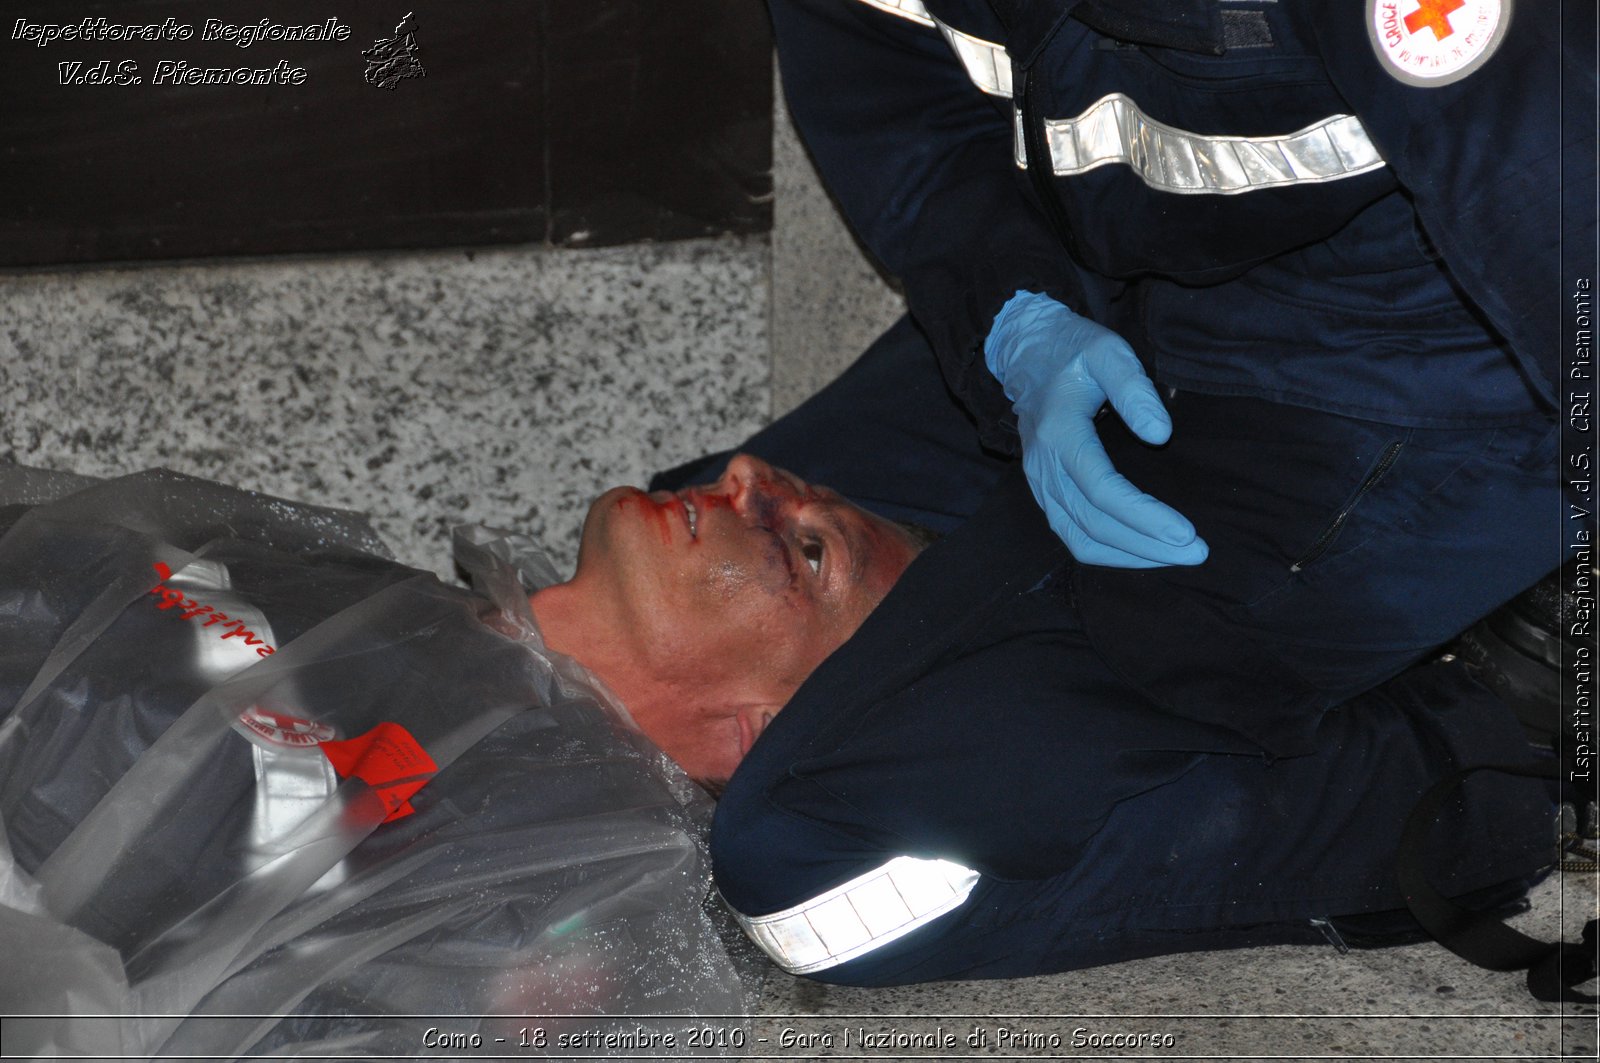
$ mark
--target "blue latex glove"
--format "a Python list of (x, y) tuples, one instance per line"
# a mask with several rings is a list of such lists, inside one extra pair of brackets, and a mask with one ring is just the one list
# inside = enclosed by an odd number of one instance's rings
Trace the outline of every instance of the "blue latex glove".
[(1156, 446), (1170, 438), (1172, 423), (1151, 382), (1128, 344), (1117, 333), (1078, 315), (1049, 296), (1018, 291), (997, 316), (985, 344), (986, 364), (1002, 385), (1017, 415), (1026, 477), (1053, 530), (1081, 563), (1134, 568), (1200, 564), (1209, 550), (1183, 515), (1138, 489), (1115, 470), (1097, 434), (1093, 419), (1107, 400), (1139, 439)]

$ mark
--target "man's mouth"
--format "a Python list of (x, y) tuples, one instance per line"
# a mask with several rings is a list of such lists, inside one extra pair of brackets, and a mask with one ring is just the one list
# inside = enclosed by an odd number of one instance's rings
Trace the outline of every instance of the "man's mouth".
[(692, 539), (696, 537), (697, 529), (698, 511), (692, 502), (686, 497), (682, 499), (685, 509), (689, 534)]

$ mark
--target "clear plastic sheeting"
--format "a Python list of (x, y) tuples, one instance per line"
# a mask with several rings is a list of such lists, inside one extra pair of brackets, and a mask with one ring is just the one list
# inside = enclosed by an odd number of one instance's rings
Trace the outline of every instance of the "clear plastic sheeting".
[(525, 1026), (592, 1037), (578, 1055), (605, 1053), (600, 1032), (686, 1029), (674, 1016), (742, 1014), (751, 1001), (703, 908), (710, 877), (702, 840), (710, 802), (645, 738), (583, 668), (542, 648), (522, 580), (554, 578), (547, 562), (520, 539), (474, 528), (458, 536), (458, 557), (480, 595), (393, 564), (361, 519), (156, 471), (56, 494), (30, 481), (26, 505), (0, 497), (0, 1003), (7, 1056), (172, 1057), (439, 1055), (438, 1037), (518, 1040)]

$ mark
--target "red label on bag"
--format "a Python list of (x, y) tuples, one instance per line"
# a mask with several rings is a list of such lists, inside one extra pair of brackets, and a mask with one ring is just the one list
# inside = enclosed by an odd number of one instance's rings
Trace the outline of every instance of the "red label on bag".
[(403, 726), (386, 721), (360, 736), (345, 740), (320, 742), (320, 748), (340, 778), (356, 777), (368, 783), (378, 795), (389, 814), (383, 822), (387, 823), (414, 813), (409, 799), (423, 787), (438, 770), (436, 763)]

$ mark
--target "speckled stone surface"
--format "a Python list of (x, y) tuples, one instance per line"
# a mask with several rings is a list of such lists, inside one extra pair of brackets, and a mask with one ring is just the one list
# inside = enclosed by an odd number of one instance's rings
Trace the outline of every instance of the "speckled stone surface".
[(586, 503), (600, 490), (738, 441), (764, 423), (770, 408), (766, 239), (732, 239), (583, 251), (498, 250), (203, 264), (123, 270), (0, 275), (0, 459), (103, 477), (157, 465), (315, 503), (365, 511), (402, 561), (447, 574), (449, 526), (469, 520), (515, 527), (546, 543), (561, 566), (571, 566)]

